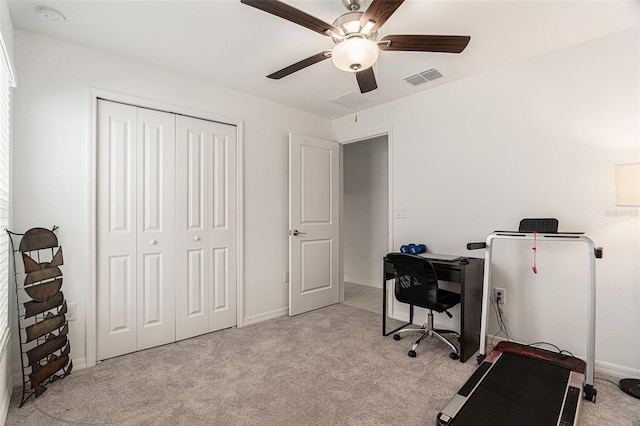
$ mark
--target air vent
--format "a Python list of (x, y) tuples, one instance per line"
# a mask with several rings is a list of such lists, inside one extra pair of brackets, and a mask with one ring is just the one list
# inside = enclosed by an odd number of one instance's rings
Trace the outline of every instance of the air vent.
[(349, 108), (353, 108), (370, 102), (368, 99), (354, 92), (352, 92), (342, 95), (331, 100), (330, 101), (344, 106)]
[(416, 86), (443, 77), (443, 76), (439, 71), (434, 68), (427, 70), (417, 74), (412, 75), (403, 79), (413, 86)]

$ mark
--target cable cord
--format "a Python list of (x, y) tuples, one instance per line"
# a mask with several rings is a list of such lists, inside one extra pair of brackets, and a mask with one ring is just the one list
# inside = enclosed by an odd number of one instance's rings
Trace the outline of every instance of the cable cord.
[[(502, 309), (498, 307), (493, 299), (494, 298), (490, 298), (491, 306), (493, 307), (496, 317), (496, 319), (500, 328), (498, 332), (494, 335), (492, 337), (490, 344), (493, 349), (495, 347), (494, 342), (495, 338), (502, 333), (506, 336), (507, 340), (511, 342), (515, 342), (515, 339), (509, 334), (508, 327), (505, 320), (503, 316)], [(526, 345), (533, 347), (536, 345), (545, 345), (550, 346), (555, 349), (558, 353), (562, 354), (566, 354), (574, 358), (577, 358), (570, 351), (559, 348), (557, 345), (548, 342), (540, 341)]]
[(619, 384), (619, 383), (613, 381), (605, 378), (599, 377), (594, 377), (594, 380), (599, 380), (608, 382), (613, 384), (621, 390), (623, 390), (622, 389)]
[(577, 358), (571, 352), (567, 350), (561, 349), (556, 345), (548, 342), (540, 341), (539, 342), (531, 343), (527, 345), (533, 347), (536, 345), (545, 345), (550, 346), (556, 350), (559, 354), (566, 354), (574, 358)]
[[(493, 307), (496, 317), (496, 319), (500, 328), (498, 332), (492, 336), (490, 344), (492, 348), (495, 348), (494, 341), (496, 337), (503, 333), (506, 337), (509, 342), (516, 342), (513, 338), (509, 333), (507, 324), (503, 316), (502, 309), (498, 307), (493, 299), (494, 298), (490, 298), (491, 306)], [(559, 348), (557, 345), (548, 342), (540, 341), (538, 342), (531, 343), (526, 346), (536, 347), (534, 345), (545, 345), (550, 346), (556, 350), (560, 354), (565, 354), (570, 356), (573, 358), (577, 358), (570, 351)]]
[(514, 340), (509, 333), (507, 325), (503, 317), (502, 313), (502, 309), (496, 306), (496, 304), (492, 297), (490, 298), (491, 306), (493, 307), (499, 327), (499, 331), (493, 335), (490, 344), (492, 348), (495, 348), (494, 339), (502, 333), (507, 337), (507, 341), (513, 342)]

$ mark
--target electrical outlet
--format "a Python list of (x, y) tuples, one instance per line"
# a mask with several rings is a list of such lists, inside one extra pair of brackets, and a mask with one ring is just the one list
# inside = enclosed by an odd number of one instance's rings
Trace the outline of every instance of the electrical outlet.
[(499, 305), (505, 305), (506, 303), (506, 290), (502, 288), (494, 288), (494, 302)]
[(285, 270), (283, 275), (284, 277), (284, 281), (282, 282), (286, 283), (289, 282), (289, 271), (287, 270)]
[(72, 321), (77, 320), (77, 304), (73, 303), (67, 305), (67, 309), (66, 318), (68, 321)]

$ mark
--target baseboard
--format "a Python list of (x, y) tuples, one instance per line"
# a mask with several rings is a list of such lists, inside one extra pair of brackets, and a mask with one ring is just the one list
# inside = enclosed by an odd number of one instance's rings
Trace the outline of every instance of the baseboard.
[(601, 374), (611, 376), (617, 378), (617, 379), (630, 378), (640, 379), (640, 370), (609, 363), (601, 361), (596, 360), (595, 365), (595, 374)]
[(86, 369), (87, 367), (86, 358), (82, 357), (84, 358), (72, 358), (73, 366), (73, 371)]
[(287, 316), (289, 312), (288, 307), (283, 307), (285, 308), (281, 308), (267, 312), (255, 315), (249, 316), (244, 318), (244, 327), (249, 325), (259, 323), (268, 320), (273, 319), (284, 316)]
[(13, 389), (12, 383), (10, 358), (9, 354), (11, 347), (9, 344), (9, 340), (12, 336), (11, 330), (7, 329), (7, 330), (0, 339), (0, 389), (0, 426), (5, 424), (8, 412)]
[(5, 394), (0, 402), (0, 425), (4, 426), (6, 421), (7, 416), (13, 389), (11, 386), (7, 386), (7, 389), (5, 390)]
[(10, 376), (7, 376), (7, 383), (5, 383), (4, 395), (2, 395), (0, 402), (0, 425), (4, 426), (8, 412), (10, 401), (12, 396), (13, 388)]
[(378, 288), (382, 289), (383, 287), (381, 282), (374, 281), (370, 281), (357, 278), (348, 276), (344, 276), (344, 281), (360, 285)]
[[(636, 378), (640, 379), (640, 370), (614, 364), (602, 361), (595, 360), (594, 367), (594, 375), (607, 375), (618, 379), (627, 378)], [(485, 352), (487, 355), (491, 350), (490, 342), (493, 337), (494, 345), (502, 341), (506, 341), (506, 339), (499, 337), (491, 335), (487, 336)], [(577, 357), (585, 361), (587, 360), (582, 357)]]
[[(407, 323), (409, 322), (409, 313), (403, 314), (405, 313), (397, 313), (391, 317), (390, 318)], [(414, 314), (414, 316), (414, 322), (416, 319)]]

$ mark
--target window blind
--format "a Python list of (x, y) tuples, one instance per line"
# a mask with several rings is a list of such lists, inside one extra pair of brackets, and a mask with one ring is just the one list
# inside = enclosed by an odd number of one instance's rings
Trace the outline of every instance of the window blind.
[(11, 248), (6, 230), (10, 225), (10, 205), (11, 171), (11, 90), (13, 84), (13, 75), (9, 64), (7, 52), (3, 41), (0, 36), (0, 135), (0, 345), (0, 350), (4, 350), (8, 333), (8, 292), (11, 284), (9, 263), (11, 258), (10, 253)]

